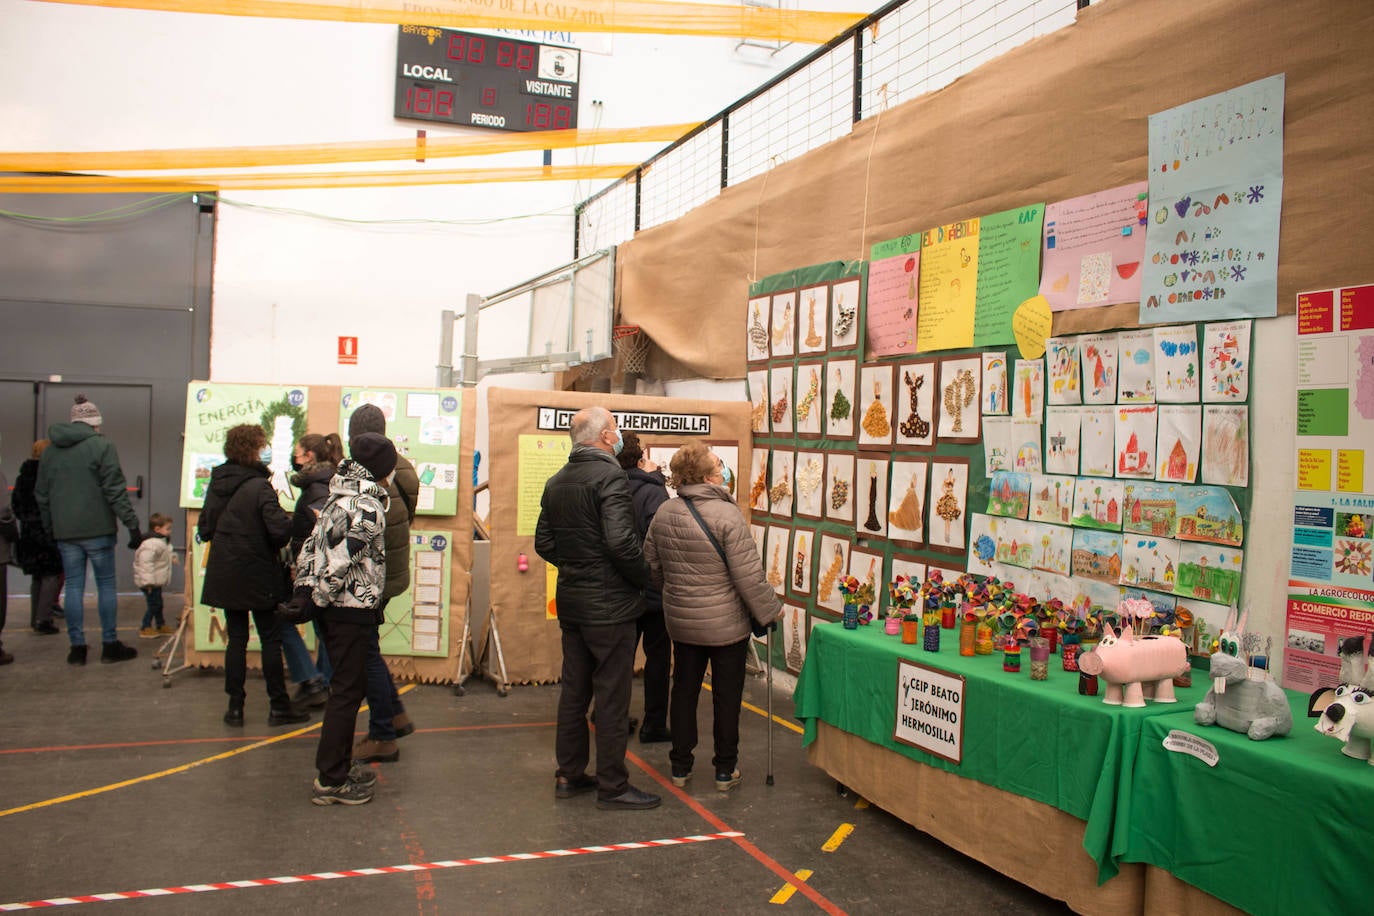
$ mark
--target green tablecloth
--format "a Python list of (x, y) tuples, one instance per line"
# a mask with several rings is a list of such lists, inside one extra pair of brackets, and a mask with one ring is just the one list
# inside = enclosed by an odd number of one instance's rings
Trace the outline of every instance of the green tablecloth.
[[(1374, 856), (1374, 767), (1341, 754), (1339, 741), (1318, 734), (1306, 714), (1307, 696), (1289, 692), (1295, 727), (1290, 735), (1257, 742), (1237, 732), (1194, 724), (1190, 708), (1148, 720), (1144, 726), (1128, 802), (1123, 808), (1113, 854), (1122, 860), (1159, 866), (1213, 895), (1251, 913), (1367, 913), (1374, 909), (1374, 895), (1368, 880)], [(1220, 760), (1211, 768), (1190, 755), (1165, 751), (1161, 742), (1173, 728), (1199, 736), (1215, 744)]]
[[(804, 744), (814, 741), (817, 719), (910, 758), (1053, 806), (1088, 822), (1083, 846), (1098, 864), (1100, 882), (1117, 874), (1117, 814), (1132, 799), (1129, 792), (1143, 724), (1155, 717), (1191, 708), (1206, 694), (1205, 678), (1196, 678), (1193, 687), (1178, 690), (1179, 703), (1132, 709), (1105, 705), (1100, 698), (1077, 694), (1078, 674), (1062, 671), (1059, 656), (1052, 657), (1049, 680), (1037, 683), (1029, 677), (1029, 652), (1024, 652), (1020, 674), (1003, 672), (1000, 655), (963, 657), (957, 652), (957, 630), (943, 631), (941, 653), (930, 653), (885, 634), (878, 624), (847, 631), (837, 623), (814, 626), (795, 695), (796, 714), (805, 726)], [(962, 764), (953, 764), (893, 740), (899, 657), (966, 677)]]

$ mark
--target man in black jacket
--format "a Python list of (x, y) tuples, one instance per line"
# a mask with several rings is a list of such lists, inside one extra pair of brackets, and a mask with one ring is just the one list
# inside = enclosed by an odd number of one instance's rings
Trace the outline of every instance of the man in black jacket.
[[(637, 621), (637, 631), (642, 641), (645, 657), (643, 676), (644, 686), (644, 715), (639, 732), (640, 743), (671, 742), (671, 733), (667, 726), (672, 650), (672, 644), (664, 624), (662, 592), (651, 584), (644, 589), (645, 612)], [(631, 432), (623, 436), (625, 444), (617, 460), (627, 476), (635, 514), (637, 532), (642, 544), (657, 509), (669, 499), (664, 472), (645, 454), (637, 435)]]
[[(649, 578), (639, 539), (628, 482), (615, 458), (624, 446), (613, 416), (603, 407), (588, 407), (574, 414), (569, 431), (573, 446), (568, 462), (545, 485), (535, 539), (536, 553), (558, 569), (556, 604), (562, 637), (563, 661), (556, 741), (556, 798), (570, 798), (597, 788), (599, 809), (644, 809), (658, 807), (660, 798), (629, 785), (625, 758), (637, 620), (644, 611), (643, 589)], [(586, 774), (591, 748), (586, 715), (594, 694), (598, 713), (596, 778)]]

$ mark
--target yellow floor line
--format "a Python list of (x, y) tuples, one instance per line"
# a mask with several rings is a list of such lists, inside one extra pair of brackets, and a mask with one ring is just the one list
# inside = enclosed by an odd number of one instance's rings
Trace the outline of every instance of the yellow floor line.
[[(798, 889), (792, 884), (786, 884), (770, 898), (770, 904), (786, 904)], [(812, 876), (813, 872), (808, 869), (800, 869), (794, 873), (795, 877), (804, 882)]]
[[(0, 818), (94, 796), (126, 787), (185, 772), (204, 765), (223, 760), (263, 747), (294, 738), (319, 728), (323, 722), (317, 722), (301, 728), (205, 758), (157, 772), (107, 785), (0, 811)], [(414, 688), (415, 684), (408, 684), (398, 689), (398, 694), (403, 694)], [(368, 708), (364, 703), (360, 711)]]
[[(773, 721), (799, 734), (804, 734), (804, 729), (793, 722), (783, 719), (775, 714), (771, 717)], [(767, 719), (769, 714), (764, 710), (747, 702), (742, 702), (741, 707), (755, 713)], [(711, 686), (703, 682), (703, 687), (710, 692)]]
[(821, 850), (825, 852), (835, 852), (855, 829), (854, 825), (850, 823), (842, 823), (834, 832), (826, 842), (822, 845)]

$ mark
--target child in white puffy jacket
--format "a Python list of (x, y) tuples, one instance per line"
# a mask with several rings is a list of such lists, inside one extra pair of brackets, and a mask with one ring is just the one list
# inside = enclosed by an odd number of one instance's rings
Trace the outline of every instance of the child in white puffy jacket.
[(139, 544), (134, 557), (134, 583), (145, 595), (147, 606), (139, 631), (140, 638), (154, 638), (174, 632), (173, 628), (167, 626), (164, 620), (162, 590), (170, 581), (172, 564), (180, 561), (170, 543), (173, 522), (171, 518), (155, 512), (150, 518), (152, 533)]

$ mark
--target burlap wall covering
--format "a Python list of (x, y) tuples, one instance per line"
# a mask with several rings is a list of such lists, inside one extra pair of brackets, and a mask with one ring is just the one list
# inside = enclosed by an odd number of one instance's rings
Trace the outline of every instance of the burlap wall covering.
[[(1133, 0), (1091, 6), (1069, 27), (1014, 49), (946, 87), (863, 121), (851, 134), (735, 187), (673, 222), (642, 232), (619, 249), (617, 298), (624, 322), (640, 324), (659, 347), (648, 369), (656, 377), (743, 377), (745, 311), (749, 281), (799, 266), (867, 257), (871, 244), (952, 221), (1041, 201), (1052, 202), (1146, 178), (1148, 115), (1273, 74), (1286, 73), (1285, 174), (1279, 274), (1279, 314), (1292, 313), (1297, 291), (1369, 280), (1367, 239), (1374, 236), (1374, 5), (1364, 0)], [(1128, 305), (1060, 313), (1055, 320), (1055, 333), (1076, 333), (1135, 326), (1138, 307)]]

